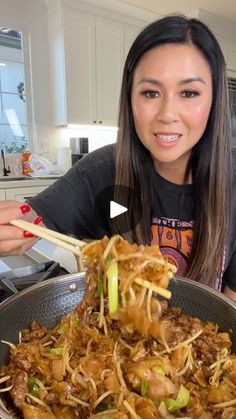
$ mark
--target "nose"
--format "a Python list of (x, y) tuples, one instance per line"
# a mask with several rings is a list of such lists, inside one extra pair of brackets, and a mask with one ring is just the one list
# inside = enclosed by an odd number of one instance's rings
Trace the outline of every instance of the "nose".
[(175, 122), (177, 122), (179, 118), (178, 115), (178, 109), (177, 104), (176, 104), (174, 99), (169, 97), (162, 97), (158, 108), (157, 117), (158, 121), (163, 123), (165, 124), (169, 124)]

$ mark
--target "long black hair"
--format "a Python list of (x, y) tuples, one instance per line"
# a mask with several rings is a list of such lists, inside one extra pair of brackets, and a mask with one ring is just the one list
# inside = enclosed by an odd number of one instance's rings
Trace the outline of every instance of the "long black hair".
[[(192, 176), (195, 200), (194, 215), (193, 245), (188, 268), (188, 276), (196, 280), (208, 276), (210, 285), (212, 284), (223, 256), (224, 248), (229, 228), (230, 184), (230, 154), (228, 89), (227, 85), (226, 66), (223, 54), (216, 38), (206, 25), (197, 19), (193, 18), (188, 18), (182, 15), (169, 15), (149, 25), (137, 36), (130, 49), (124, 67), (120, 101), (119, 122), (116, 161), (116, 184), (123, 185), (133, 188), (140, 198), (142, 205), (142, 218), (138, 226), (130, 225), (129, 239), (140, 243), (151, 243), (151, 211), (152, 189), (150, 174), (153, 169), (153, 163), (149, 151), (144, 147), (139, 139), (135, 129), (131, 105), (131, 95), (134, 71), (141, 57), (152, 48), (165, 44), (191, 44), (198, 48), (210, 66), (213, 90), (213, 100), (206, 128), (204, 133), (198, 143), (193, 148), (187, 169), (186, 176), (191, 170)], [(131, 220), (136, 211), (132, 196), (127, 198), (132, 202), (126, 202), (131, 212)], [(116, 228), (120, 229), (118, 221)]]

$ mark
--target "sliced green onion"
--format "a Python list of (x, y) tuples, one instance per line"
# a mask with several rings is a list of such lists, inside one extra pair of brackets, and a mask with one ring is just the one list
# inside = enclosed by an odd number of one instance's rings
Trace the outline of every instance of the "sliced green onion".
[(147, 398), (148, 390), (148, 383), (145, 379), (141, 379), (141, 396), (145, 398), (146, 396)]
[(105, 260), (106, 261), (104, 261), (106, 265), (109, 265), (110, 264), (112, 260), (111, 256), (108, 255)]
[(153, 371), (159, 374), (164, 376), (165, 375), (165, 371), (163, 367), (160, 365), (155, 366), (153, 367)]
[(30, 392), (32, 388), (35, 383), (35, 378), (33, 377), (29, 377), (27, 383), (27, 385)]
[(108, 301), (109, 313), (111, 314), (116, 312), (118, 308), (118, 297), (119, 299), (118, 292), (118, 263), (116, 262), (111, 262), (108, 268), (106, 273), (108, 281)]
[(173, 412), (187, 406), (188, 402), (189, 402), (190, 396), (189, 390), (182, 385), (181, 385), (178, 393), (177, 396), (176, 400), (175, 400), (171, 398), (166, 399), (165, 402), (167, 408), (169, 412)]
[(41, 383), (45, 385), (46, 384), (46, 380), (45, 376), (42, 376), (40, 379), (40, 381), (43, 382)]
[(40, 390), (38, 385), (35, 382), (35, 378), (33, 377), (29, 377), (28, 381), (27, 382), (28, 389), (30, 393), (31, 394), (36, 397), (39, 398), (39, 390)]
[(76, 318), (72, 318), (72, 327), (77, 327), (79, 324), (79, 320)]
[(63, 347), (55, 347), (57, 348), (53, 348), (49, 351), (52, 351), (50, 352), (57, 356), (62, 356), (63, 354)]
[(101, 295), (104, 291), (104, 282), (102, 278), (101, 277), (98, 281), (97, 288), (98, 295), (101, 296)]
[(68, 325), (66, 324), (62, 324), (58, 329), (58, 333), (63, 335), (68, 329)]

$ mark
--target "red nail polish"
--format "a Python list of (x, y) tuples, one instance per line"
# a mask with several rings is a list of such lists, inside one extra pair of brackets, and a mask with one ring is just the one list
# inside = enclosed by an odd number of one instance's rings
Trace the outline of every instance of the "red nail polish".
[(21, 206), (20, 209), (23, 215), (24, 214), (30, 212), (31, 209), (29, 205), (27, 204), (25, 204)]
[(40, 216), (36, 217), (36, 218), (33, 223), (37, 225), (38, 223), (39, 225), (42, 220), (42, 218), (43, 217)]
[(24, 230), (23, 235), (25, 238), (30, 238), (35, 236), (31, 233), (27, 231), (25, 231)]

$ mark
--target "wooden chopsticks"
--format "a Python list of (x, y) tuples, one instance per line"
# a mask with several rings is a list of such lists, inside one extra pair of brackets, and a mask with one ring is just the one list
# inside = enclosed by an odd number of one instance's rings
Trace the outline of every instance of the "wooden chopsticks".
[[(15, 220), (11, 220), (10, 224), (22, 229), (22, 230), (27, 231), (40, 238), (48, 240), (48, 241), (69, 251), (70, 251), (81, 258), (81, 248), (87, 244), (83, 241), (74, 238), (54, 231), (45, 227), (42, 227), (28, 222), (20, 219)], [(165, 298), (169, 299), (171, 296), (171, 292), (168, 290), (161, 287), (155, 285), (148, 281), (141, 278), (136, 278), (135, 283), (140, 286), (147, 289), (152, 289), (154, 294), (158, 294)]]
[(29, 232), (38, 237), (49, 241), (56, 245), (64, 248), (65, 249), (70, 251), (76, 255), (81, 256), (81, 249), (86, 243), (80, 240), (74, 238), (54, 231), (45, 227), (38, 226), (23, 220), (18, 219), (16, 220), (11, 220), (10, 224)]

